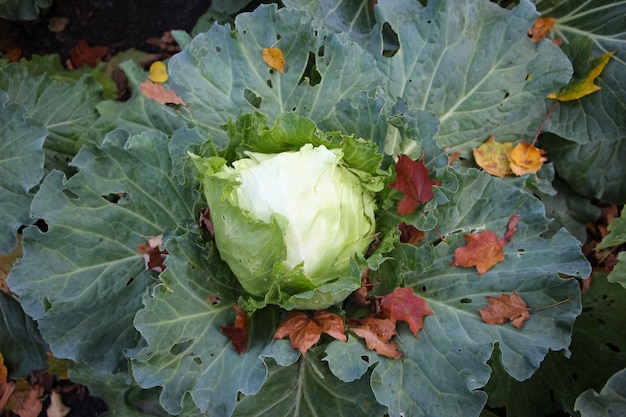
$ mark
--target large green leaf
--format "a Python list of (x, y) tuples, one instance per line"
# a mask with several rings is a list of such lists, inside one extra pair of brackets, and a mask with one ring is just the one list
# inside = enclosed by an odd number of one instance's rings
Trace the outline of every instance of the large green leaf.
[(28, 111), (28, 116), (38, 121), (48, 129), (48, 136), (44, 144), (46, 159), (45, 165), (46, 171), (57, 169), (67, 171), (67, 164), (84, 143), (88, 142), (87, 137), (88, 129), (98, 116), (95, 107), (101, 99), (101, 88), (91, 76), (84, 76), (72, 84), (54, 80), (44, 75), (38, 76), (32, 76), (22, 67), (18, 64), (11, 64), (0, 70), (0, 89), (4, 89), (9, 94), (9, 102), (23, 105)]
[[(571, 66), (565, 55), (551, 42), (532, 43), (526, 35), (538, 14), (530, 1), (523, 0), (512, 10), (506, 10), (489, 1), (450, 1), (442, 0), (428, 1), (425, 8), (413, 0), (379, 1), (375, 11), (379, 23), (372, 33), (366, 48), (374, 57), (383, 77), (381, 81), (390, 97), (402, 97), (410, 107), (434, 112), (442, 122), (436, 139), (441, 147), (449, 147), (448, 151), (460, 150), (467, 152), (493, 135), (499, 140), (515, 141), (533, 136), (545, 115), (544, 97), (568, 81), (572, 73)], [(384, 44), (383, 28), (387, 23), (397, 35), (399, 48), (392, 57), (383, 56)]]
[[(214, 137), (218, 146), (224, 146), (227, 142), (225, 132), (219, 128), (231, 118), (235, 118), (241, 113), (260, 112), (268, 117), (270, 124), (279, 113), (294, 112), (318, 121), (332, 114), (336, 103), (361, 90), (371, 89), (381, 74), (372, 66), (372, 58), (354, 43), (343, 43), (333, 34), (314, 30), (301, 12), (289, 9), (277, 10), (276, 5), (260, 6), (255, 12), (239, 15), (236, 20), (236, 31), (227, 26), (215, 25), (206, 33), (198, 35), (178, 54), (169, 61), (170, 79), (175, 90), (189, 106), (194, 121)], [(286, 68), (284, 74), (270, 67), (262, 60), (262, 50), (269, 47), (279, 47), (286, 59)], [(308, 79), (311, 65), (318, 77)]]
[[(389, 280), (388, 274), (395, 272), (400, 280), (418, 295), (424, 297), (435, 315), (426, 317), (424, 327), (417, 340), (406, 327), (401, 327), (396, 340), (404, 356), (401, 361), (370, 355), (364, 365), (362, 355), (352, 343), (345, 347), (352, 352), (347, 354), (335, 342), (335, 347), (327, 352), (331, 370), (339, 369), (338, 376), (350, 380), (360, 375), (367, 366), (377, 363), (372, 372), (371, 385), (378, 401), (388, 406), (390, 415), (438, 415), (459, 416), (478, 415), (486, 402), (486, 394), (479, 390), (489, 380), (490, 370), (487, 364), (496, 343), (502, 352), (502, 365), (514, 379), (524, 380), (533, 374), (549, 350), (560, 350), (568, 347), (573, 322), (580, 309), (580, 294), (577, 282), (560, 278), (559, 273), (586, 277), (591, 270), (580, 251), (580, 244), (563, 230), (547, 239), (541, 237), (549, 225), (541, 203), (515, 186), (483, 173), (471, 170), (458, 174), (459, 192), (442, 191), (449, 196), (449, 204), (439, 204), (433, 211), (439, 220), (436, 231), (428, 232), (422, 246), (400, 245), (395, 252), (394, 266), (369, 275), (373, 282)], [(505, 232), (508, 219), (512, 214), (520, 214), (518, 229), (511, 243), (504, 248), (505, 260), (480, 276), (472, 269), (451, 266), (456, 248), (464, 245), (463, 234), (487, 229), (501, 236)], [(531, 308), (541, 308), (565, 300), (563, 304), (534, 312), (519, 331), (508, 324), (497, 326), (483, 323), (477, 310), (486, 305), (485, 295), (498, 296), (516, 291)], [(447, 242), (438, 241), (444, 235)]]
[(572, 356), (567, 356), (562, 352), (550, 352), (539, 369), (529, 380), (518, 382), (507, 375), (499, 363), (493, 363), (494, 372), (486, 389), (489, 394), (489, 404), (495, 406), (507, 406), (511, 417), (541, 417), (562, 409), (573, 414), (574, 401), (579, 394), (588, 389), (599, 390), (610, 376), (626, 366), (626, 336), (623, 331), (623, 317), (626, 312), (626, 291), (618, 285), (609, 283), (604, 275), (595, 274), (590, 288), (582, 297), (583, 307), (582, 312), (575, 322), (570, 349)]
[(47, 346), (37, 331), (37, 327), (31, 318), (25, 315), (17, 301), (0, 290), (0, 351), (4, 357), (4, 362), (8, 369), (12, 378), (27, 377), (31, 372), (47, 368)]
[(318, 25), (336, 32), (350, 33), (352, 37), (362, 36), (370, 32), (376, 22), (373, 10), (374, 3), (370, 0), (360, 0), (356, 1), (340, 0), (336, 1), (330, 0), (285, 0), (284, 3), (287, 7), (295, 8), (306, 11), (308, 15), (314, 17)]
[(141, 296), (154, 281), (152, 271), (147, 271), (142, 254), (136, 248), (148, 239), (193, 218), (193, 205), (197, 197), (191, 189), (181, 189), (171, 177), (171, 163), (167, 153), (167, 137), (154, 131), (128, 138), (123, 132), (117, 131), (107, 137), (100, 148), (94, 146), (83, 148), (71, 164), (81, 171), (68, 180), (58, 171), (51, 172), (43, 182), (32, 203), (32, 216), (45, 219), (48, 229), (45, 233), (34, 227), (25, 228), (23, 236), (24, 256), (13, 268), (8, 279), (9, 287), (17, 294), (26, 313), (35, 318), (44, 337), (57, 357), (69, 358), (109, 372), (126, 366), (122, 350), (135, 344), (139, 336), (132, 326), (134, 315), (141, 306)]
[(615, 50), (615, 55), (611, 58), (596, 82), (602, 89), (578, 100), (559, 103), (554, 114), (550, 118), (545, 129), (562, 137), (581, 144), (601, 140), (614, 140), (626, 137), (626, 61), (626, 2), (610, 0), (573, 0), (563, 1), (543, 0), (537, 2), (537, 7), (544, 17), (553, 17), (557, 19), (552, 31), (555, 37), (561, 39), (566, 45), (583, 38), (589, 38), (593, 43), (590, 59)]
[(582, 417), (618, 417), (626, 414), (626, 369), (618, 372), (608, 380), (607, 384), (602, 389), (598, 394), (592, 390), (587, 391), (578, 398), (575, 405), (576, 410), (580, 412)]
[(600, 140), (580, 145), (575, 142), (564, 139), (553, 134), (548, 133), (543, 135), (542, 146), (547, 152), (548, 156), (553, 160), (558, 174), (567, 181), (571, 188), (577, 192), (589, 198), (593, 198), (608, 202), (622, 203), (626, 202), (626, 183), (624, 179), (626, 172), (626, 137), (622, 138)]
[(43, 143), (48, 131), (37, 121), (27, 117), (27, 110), (21, 105), (6, 103), (7, 95), (0, 89), (0, 226), (0, 254), (10, 252), (17, 244), (16, 232), (20, 227), (31, 223), (30, 212), (30, 206), (32, 198), (31, 190), (40, 182), (44, 172), (44, 160)]
[[(233, 306), (239, 286), (227, 267), (217, 260), (217, 254), (213, 251), (208, 260), (196, 241), (198, 237), (192, 233), (168, 240), (166, 247), (170, 254), (167, 263), (167, 269), (161, 276), (161, 282), (144, 300), (145, 308), (139, 311), (134, 324), (147, 342), (147, 346), (131, 354), (133, 376), (144, 389), (159, 386), (163, 388), (160, 400), (162, 405), (170, 414), (179, 414), (183, 409), (183, 400), (188, 392), (197, 408), (207, 415), (227, 416), (232, 414), (239, 392), (248, 395), (254, 394), (262, 387), (267, 375), (267, 367), (260, 357), (271, 340), (279, 316), (277, 309), (264, 309), (250, 319), (247, 352), (239, 355), (219, 326), (232, 325), (235, 314)], [(295, 357), (289, 348), (279, 357)], [(275, 343), (270, 349), (280, 349), (285, 343)]]

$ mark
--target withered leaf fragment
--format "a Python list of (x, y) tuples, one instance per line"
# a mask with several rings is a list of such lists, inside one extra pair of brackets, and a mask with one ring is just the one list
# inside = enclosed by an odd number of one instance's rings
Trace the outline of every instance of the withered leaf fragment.
[(367, 347), (371, 350), (375, 351), (379, 354), (387, 357), (396, 359), (403, 356), (398, 350), (398, 345), (390, 342), (391, 338), (396, 334), (396, 325), (391, 320), (373, 317), (368, 318), (356, 321), (353, 321), (354, 327), (351, 327), (351, 331), (358, 336), (364, 339)]
[(274, 335), (274, 339), (281, 339), (288, 336), (291, 341), (291, 346), (295, 349), (299, 349), (303, 355), (314, 345), (319, 341), (323, 332), (340, 341), (346, 342), (347, 338), (345, 334), (344, 321), (341, 317), (333, 313), (330, 313), (325, 310), (316, 310), (312, 319), (306, 313), (300, 312), (291, 313), (287, 319), (279, 325)]
[(516, 292), (509, 294), (503, 294), (499, 297), (486, 296), (489, 305), (479, 310), (482, 320), (488, 324), (502, 324), (509, 319), (515, 328), (520, 329), (524, 323), (530, 316), (526, 303)]

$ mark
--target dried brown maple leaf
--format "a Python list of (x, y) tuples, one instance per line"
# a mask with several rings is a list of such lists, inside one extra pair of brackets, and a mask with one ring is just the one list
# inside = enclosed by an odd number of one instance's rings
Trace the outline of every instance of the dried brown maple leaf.
[(70, 59), (73, 68), (79, 68), (85, 65), (93, 68), (106, 57), (109, 51), (109, 48), (105, 46), (89, 46), (86, 39), (82, 38), (72, 49), (70, 53)]
[(380, 305), (384, 313), (394, 325), (399, 321), (404, 321), (408, 324), (413, 334), (417, 339), (419, 330), (424, 326), (423, 319), (424, 315), (431, 315), (435, 314), (430, 309), (423, 298), (416, 296), (411, 288), (399, 288), (391, 293), (380, 298)]
[(231, 338), (231, 342), (238, 354), (244, 353), (247, 351), (248, 331), (248, 317), (246, 312), (235, 303), (234, 307), (236, 314), (234, 323), (227, 326), (219, 326), (224, 334)]
[(22, 379), (22, 380), (17, 381), (15, 390), (7, 405), (7, 409), (20, 417), (38, 417), (43, 408), (41, 397), (43, 396), (44, 390), (40, 385), (35, 385), (31, 387), (27, 381)]
[(351, 331), (365, 340), (366, 346), (371, 350), (375, 350), (378, 354), (395, 359), (403, 356), (398, 350), (398, 345), (390, 342), (391, 338), (396, 334), (396, 325), (391, 320), (373, 317), (369, 317), (362, 320), (354, 321), (355, 326), (351, 327)]
[(538, 17), (535, 22), (531, 28), (528, 32), (528, 36), (532, 42), (539, 42), (546, 38), (553, 26), (557, 19), (550, 17)]
[(167, 90), (163, 84), (159, 83), (155, 83), (148, 80), (144, 82), (139, 84), (142, 94), (146, 97), (156, 101), (161, 104), (174, 104), (181, 105), (185, 106), (187, 104), (172, 90)]
[(288, 336), (291, 341), (291, 346), (300, 350), (303, 355), (315, 344), (319, 341), (322, 333), (325, 333), (340, 341), (346, 342), (347, 338), (345, 334), (344, 321), (340, 316), (323, 310), (316, 310), (312, 319), (304, 312), (297, 312), (293, 313), (283, 322), (278, 327), (274, 335), (274, 339), (281, 339)]
[(512, 325), (518, 329), (520, 329), (525, 321), (530, 317), (529, 310), (525, 302), (516, 292), (509, 294), (503, 294), (499, 297), (486, 296), (489, 305), (479, 310), (481, 317), (485, 323), (492, 324), (503, 324), (506, 320), (510, 320)]
[(166, 267), (164, 264), (165, 259), (164, 255), (168, 254), (167, 250), (161, 250), (160, 247), (162, 244), (162, 235), (152, 237), (148, 241), (148, 243), (142, 243), (137, 246), (137, 251), (142, 254), (143, 254), (146, 270), (154, 270), (158, 272), (163, 272)]
[(475, 266), (479, 275), (483, 274), (498, 263), (504, 261), (504, 246), (510, 242), (515, 233), (519, 217), (519, 215), (513, 215), (509, 220), (507, 227), (507, 231), (503, 238), (499, 239), (497, 235), (490, 231), (485, 231), (469, 235), (465, 235), (466, 245), (456, 249), (452, 266), (470, 267)]
[(414, 161), (404, 154), (400, 156), (396, 165), (396, 179), (388, 185), (392, 188), (396, 189), (405, 195), (398, 205), (398, 215), (406, 215), (415, 211), (418, 205), (432, 200), (433, 196), (432, 186), (442, 184), (431, 179), (428, 170), (423, 161)]

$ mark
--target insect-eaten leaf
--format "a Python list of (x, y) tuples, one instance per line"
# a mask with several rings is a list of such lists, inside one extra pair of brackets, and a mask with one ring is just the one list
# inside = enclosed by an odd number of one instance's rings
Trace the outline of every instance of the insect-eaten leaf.
[(265, 63), (270, 67), (277, 70), (282, 73), (286, 72), (285, 71), (285, 65), (286, 61), (282, 52), (279, 48), (272, 47), (268, 48), (264, 48), (262, 51), (262, 57)]
[(380, 355), (395, 359), (402, 357), (402, 355), (398, 350), (398, 345), (390, 342), (391, 338), (396, 334), (396, 325), (389, 319), (384, 319), (373, 317), (369, 317), (364, 319), (352, 321), (353, 326), (349, 329), (356, 335), (364, 339), (368, 349), (376, 351)]
[(567, 85), (557, 92), (551, 94), (547, 97), (561, 101), (572, 101), (583, 97), (601, 89), (602, 88), (593, 82), (602, 72), (615, 51), (611, 51), (603, 54), (589, 61), (582, 70), (578, 68), (571, 80)]
[(161, 104), (174, 104), (181, 105), (185, 106), (187, 104), (172, 90), (167, 90), (163, 84), (159, 83), (155, 83), (148, 80), (148, 81), (139, 84), (141, 92), (144, 96), (148, 98), (156, 101)]
[(398, 321), (404, 321), (409, 324), (409, 327), (416, 338), (418, 337), (418, 333), (423, 327), (423, 317), (427, 315), (431, 315), (435, 314), (430, 309), (423, 298), (416, 296), (411, 288), (399, 288), (391, 293), (380, 298), (380, 305), (384, 313), (394, 324)]
[(156, 83), (165, 83), (168, 79), (168, 75), (166, 65), (161, 61), (154, 61), (149, 68), (149, 72), (148, 79)]
[(230, 338), (233, 346), (238, 354), (244, 353), (247, 351), (248, 331), (248, 316), (244, 309), (240, 308), (235, 302), (234, 307), (236, 314), (234, 323), (226, 326), (220, 326), (220, 328), (224, 334)]
[(520, 329), (525, 321), (530, 317), (529, 310), (526, 303), (517, 293), (503, 294), (499, 297), (487, 296), (488, 306), (478, 310), (484, 323), (493, 324), (504, 324), (508, 319), (515, 328)]
[(146, 270), (154, 270), (158, 272), (163, 272), (166, 268), (164, 264), (165, 256), (169, 253), (165, 250), (161, 250), (160, 247), (162, 244), (162, 235), (158, 235), (150, 238), (147, 243), (142, 243), (137, 246), (137, 251), (143, 255), (145, 263)]
[(406, 215), (414, 212), (419, 205), (432, 200), (433, 196), (433, 191), (431, 187), (441, 185), (439, 181), (433, 181), (430, 177), (428, 170), (424, 163), (423, 159), (420, 161), (415, 161), (406, 155), (401, 154), (396, 165), (396, 178), (389, 186), (403, 193), (404, 197), (398, 204), (398, 215)]
[(538, 17), (532, 27), (528, 32), (528, 36), (532, 42), (536, 43), (541, 41), (546, 38), (553, 26), (557, 19), (550, 17)]
[(515, 233), (519, 215), (514, 215), (509, 220), (506, 233), (503, 238), (499, 239), (495, 233), (490, 231), (485, 231), (464, 236), (467, 244), (456, 249), (452, 265), (464, 267), (476, 267), (478, 274), (482, 275), (495, 265), (505, 260), (503, 250), (504, 246), (510, 242)]
[(283, 322), (278, 327), (274, 335), (274, 339), (281, 339), (288, 336), (291, 341), (291, 346), (295, 349), (299, 349), (303, 355), (314, 345), (319, 341), (323, 332), (340, 341), (346, 342), (345, 328), (344, 321), (339, 315), (322, 310), (317, 310), (311, 319), (306, 313), (300, 312), (293, 313)]
[(545, 156), (545, 151), (525, 142), (520, 142), (512, 149), (509, 155), (510, 164), (510, 168), (513, 172), (515, 174), (519, 176), (529, 173), (535, 174), (542, 168), (543, 164), (547, 159)]
[(503, 142), (505, 143), (496, 142), (494, 136), (490, 136), (487, 141), (478, 147), (473, 149), (473, 154), (477, 165), (490, 174), (501, 178), (512, 173), (508, 156), (513, 149), (513, 144), (510, 142)]

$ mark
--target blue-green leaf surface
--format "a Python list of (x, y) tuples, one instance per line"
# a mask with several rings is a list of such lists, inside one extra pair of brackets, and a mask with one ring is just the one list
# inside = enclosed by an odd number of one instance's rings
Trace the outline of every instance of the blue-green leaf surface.
[(583, 393), (577, 400), (575, 404), (576, 410), (580, 412), (582, 417), (618, 417), (626, 414), (626, 369), (623, 369), (611, 377), (599, 393), (590, 390)]
[(0, 254), (6, 253), (12, 250), (17, 244), (16, 232), (20, 227), (31, 223), (30, 208), (32, 197), (31, 191), (40, 181), (44, 173), (44, 158), (43, 143), (48, 132), (46, 128), (36, 121), (27, 117), (27, 111), (23, 106), (6, 103), (7, 95), (0, 89)]
[(24, 257), (13, 268), (8, 279), (9, 287), (18, 295), (25, 312), (38, 321), (40, 331), (56, 356), (82, 362), (100, 370), (110, 372), (126, 366), (122, 350), (135, 345), (139, 336), (131, 323), (141, 304), (141, 296), (154, 282), (152, 271), (147, 271), (142, 254), (136, 248), (150, 238), (193, 218), (194, 192), (189, 189), (181, 189), (171, 177), (166, 137), (154, 131), (129, 138), (122, 132), (115, 132), (107, 137), (101, 147), (84, 147), (72, 162), (81, 171), (68, 180), (60, 171), (53, 171), (46, 177), (33, 201), (32, 215), (45, 220), (49, 230), (43, 232), (32, 225), (23, 232)]

